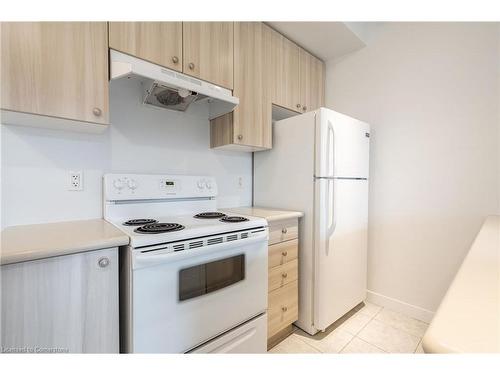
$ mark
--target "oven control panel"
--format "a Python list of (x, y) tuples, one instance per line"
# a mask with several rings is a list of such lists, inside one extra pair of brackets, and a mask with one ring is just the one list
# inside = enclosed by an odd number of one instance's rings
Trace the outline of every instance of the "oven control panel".
[(215, 197), (217, 194), (217, 187), (215, 179), (209, 176), (162, 175), (115, 174), (106, 174), (103, 179), (104, 197), (107, 201), (150, 199), (181, 198), (210, 197)]

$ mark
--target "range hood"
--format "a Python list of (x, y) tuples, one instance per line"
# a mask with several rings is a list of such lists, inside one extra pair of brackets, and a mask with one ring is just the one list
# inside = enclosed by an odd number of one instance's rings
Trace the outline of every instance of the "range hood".
[(143, 82), (145, 89), (143, 103), (157, 107), (184, 112), (192, 103), (204, 101), (208, 102), (209, 108), (209, 119), (213, 119), (230, 112), (239, 104), (239, 98), (232, 96), (231, 90), (224, 88), (149, 62), (114, 50), (110, 50), (110, 80), (125, 79), (139, 79)]

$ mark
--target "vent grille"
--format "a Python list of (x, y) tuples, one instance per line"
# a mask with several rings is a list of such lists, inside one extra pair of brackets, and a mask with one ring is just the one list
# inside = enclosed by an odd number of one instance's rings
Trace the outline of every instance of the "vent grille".
[(175, 251), (181, 251), (185, 249), (185, 246), (182, 242), (181, 244), (177, 244), (173, 245), (174, 252)]
[(232, 235), (228, 235), (227, 237), (227, 241), (233, 241), (238, 239), (238, 235), (236, 234)]
[(245, 233), (241, 233), (241, 237), (242, 239), (247, 238), (248, 238), (248, 234), (249, 236), (248, 232), (243, 232)]
[(203, 246), (203, 241), (193, 241), (195, 242), (190, 242), (189, 245), (189, 249), (201, 247)]
[(221, 237), (218, 237), (209, 239), (208, 238), (207, 245), (211, 245), (221, 243), (223, 242), (223, 238)]

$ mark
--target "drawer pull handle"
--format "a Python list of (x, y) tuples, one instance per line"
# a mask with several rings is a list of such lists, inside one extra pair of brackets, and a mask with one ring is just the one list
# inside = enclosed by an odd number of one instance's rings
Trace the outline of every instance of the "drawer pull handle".
[(285, 278), (288, 276), (286, 272), (282, 274), (282, 277)]
[(283, 306), (282, 309), (283, 312), (286, 312), (287, 311), (287, 307), (285, 306)]
[(287, 251), (283, 251), (282, 254), (282, 256), (286, 257), (288, 255)]
[(283, 234), (286, 234), (287, 232), (287, 228), (283, 228), (282, 231)]

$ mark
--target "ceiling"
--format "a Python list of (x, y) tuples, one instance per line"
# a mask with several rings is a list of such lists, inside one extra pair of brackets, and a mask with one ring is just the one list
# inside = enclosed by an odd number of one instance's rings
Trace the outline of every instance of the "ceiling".
[(382, 23), (372, 22), (271, 22), (266, 23), (314, 55), (325, 61), (335, 59), (365, 47), (368, 42), (378, 30)]

